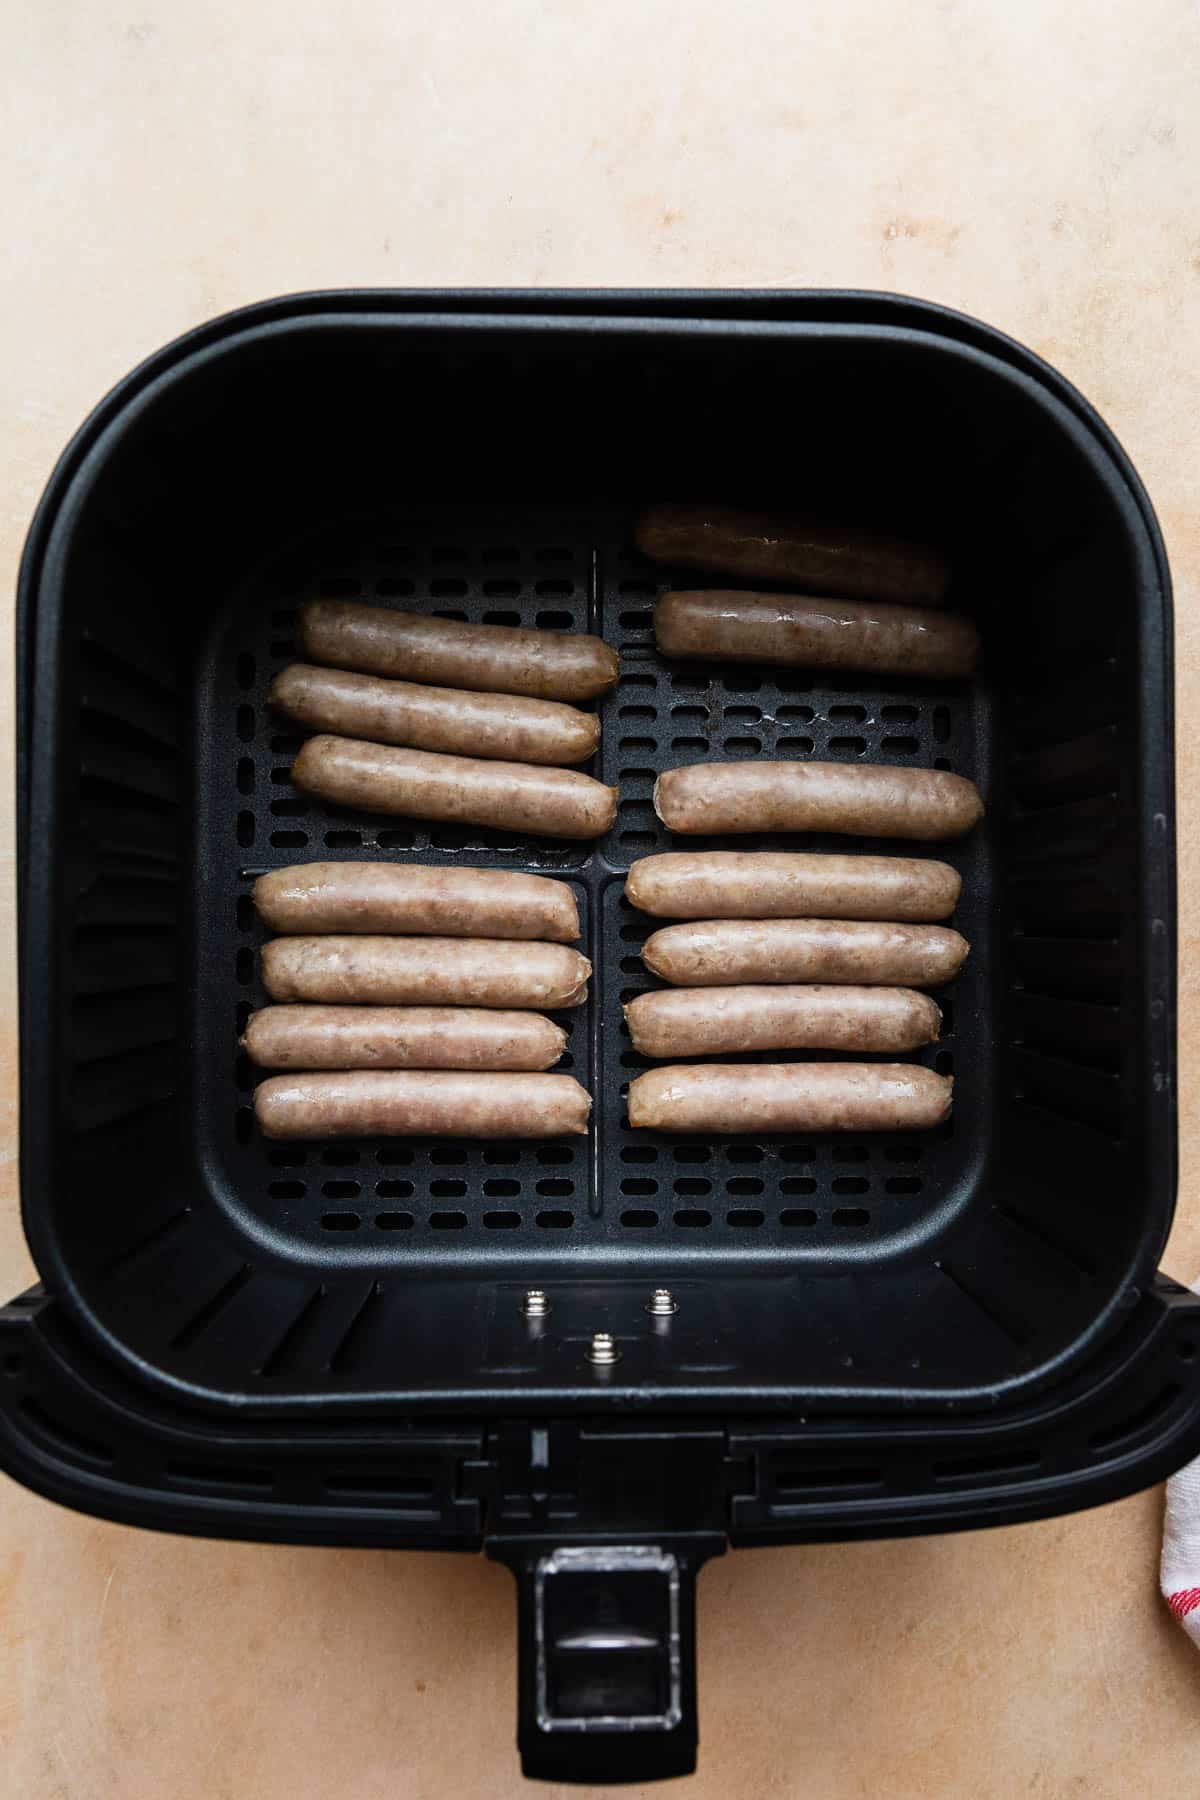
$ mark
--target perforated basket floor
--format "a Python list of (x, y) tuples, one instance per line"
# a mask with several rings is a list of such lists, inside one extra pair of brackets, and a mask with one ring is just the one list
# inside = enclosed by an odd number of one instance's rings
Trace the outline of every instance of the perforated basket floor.
[[(755, 757), (868, 761), (954, 769), (988, 789), (990, 741), (987, 696), (983, 687), (814, 681), (805, 673), (665, 664), (653, 650), (652, 603), (665, 581), (631, 546), (632, 516), (623, 510), (454, 510), (345, 522), (266, 560), (237, 591), (203, 670), (195, 715), (206, 779), (197, 790), (198, 964), (220, 990), (197, 1009), (195, 1073), (218, 1195), (273, 1234), (377, 1261), (400, 1257), (455, 1261), (467, 1242), (497, 1257), (569, 1256), (586, 1246), (649, 1259), (682, 1252), (855, 1259), (921, 1236), (968, 1193), (987, 1153), (990, 1030), (987, 832), (939, 849), (965, 878), (957, 924), (973, 944), (965, 974), (940, 999), (945, 1036), (923, 1059), (957, 1078), (955, 1118), (935, 1133), (719, 1141), (671, 1138), (628, 1129), (623, 1098), (630, 1078), (648, 1063), (631, 1049), (621, 1004), (652, 985), (638, 948), (655, 924), (625, 902), (622, 877), (633, 859), (673, 843), (654, 816), (650, 791), (660, 769), (695, 761)], [(265, 1002), (257, 970), (262, 933), (248, 895), (254, 877), (266, 869), (322, 858), (462, 863), (546, 872), (573, 883), (595, 972), (588, 1004), (558, 1019), (571, 1030), (563, 1063), (595, 1096), (588, 1139), (527, 1144), (365, 1140), (312, 1145), (270, 1145), (256, 1132), (250, 1102), (256, 1074), (235, 1046), (248, 1011)], [(270, 679), (294, 657), (297, 605), (314, 592), (478, 621), (598, 632), (622, 651), (620, 688), (602, 703), (603, 743), (593, 772), (621, 789), (617, 825), (597, 846), (375, 817), (328, 806), (296, 792), (288, 770), (302, 737), (265, 709)], [(840, 847), (807, 837), (804, 848)]]

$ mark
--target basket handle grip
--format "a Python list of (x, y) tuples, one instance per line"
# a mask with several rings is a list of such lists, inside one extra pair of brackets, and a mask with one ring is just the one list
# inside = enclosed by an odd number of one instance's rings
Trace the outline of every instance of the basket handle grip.
[(686, 1546), (594, 1544), (500, 1551), (518, 1582), (518, 1741), (524, 1775), (534, 1779), (585, 1783), (642, 1782), (685, 1775), (695, 1769), (698, 1738), (695, 1666), (695, 1578), (704, 1557)]

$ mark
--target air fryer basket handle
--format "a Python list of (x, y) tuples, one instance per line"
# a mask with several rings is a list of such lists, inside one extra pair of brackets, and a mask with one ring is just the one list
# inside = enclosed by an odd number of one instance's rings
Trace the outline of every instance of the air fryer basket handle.
[(704, 1556), (692, 1545), (594, 1544), (531, 1549), (525, 1546), (490, 1547), (513, 1571), (518, 1583), (518, 1742), (525, 1776), (536, 1779), (585, 1783), (644, 1782), (689, 1774), (695, 1769), (698, 1738), (695, 1673), (695, 1577)]

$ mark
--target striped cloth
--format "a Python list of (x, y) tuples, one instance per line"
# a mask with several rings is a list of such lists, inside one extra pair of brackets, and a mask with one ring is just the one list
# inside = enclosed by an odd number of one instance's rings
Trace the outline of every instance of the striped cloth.
[(1168, 1480), (1160, 1574), (1161, 1588), (1169, 1608), (1200, 1648), (1200, 1461), (1199, 1457)]

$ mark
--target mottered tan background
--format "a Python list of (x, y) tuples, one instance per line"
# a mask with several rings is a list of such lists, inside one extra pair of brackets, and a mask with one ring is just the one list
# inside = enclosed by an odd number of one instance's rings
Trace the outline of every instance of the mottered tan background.
[[(1176, 579), (1182, 1004), (1182, 1200), (1166, 1266), (1184, 1279), (1200, 1270), (1196, 985), (1200, 977), (1200, 442), (1200, 16), (1189, 0), (749, 0), (340, 0), (0, 0), (0, 628), (3, 790), (0, 944), (0, 1292), (17, 1292), (32, 1276), (17, 1217), (10, 600), (26, 524), (57, 453), (91, 404), (139, 358), (214, 314), (280, 292), (346, 284), (874, 286), (926, 296), (984, 317), (1054, 360), (1106, 414), (1145, 478), (1164, 525)], [(0, 1793), (4, 1800), (503, 1800), (522, 1791), (513, 1746), (513, 1606), (508, 1573), (472, 1558), (252, 1547), (157, 1537), (68, 1514), (0, 1478)], [(1200, 1740), (1200, 1664), (1154, 1591), (1161, 1495), (1154, 1491), (1092, 1514), (1015, 1529), (901, 1543), (740, 1553), (708, 1568), (700, 1586), (702, 1762), (688, 1799), (812, 1795), (813, 1800), (1164, 1796), (1194, 1792)]]

